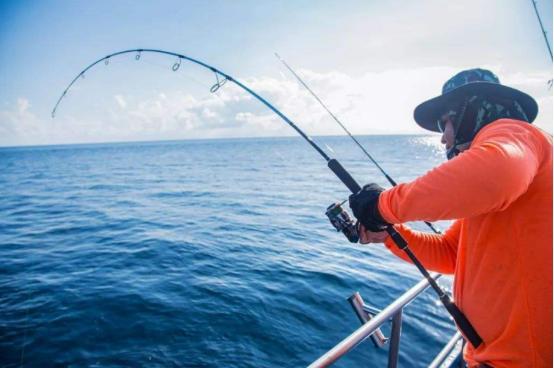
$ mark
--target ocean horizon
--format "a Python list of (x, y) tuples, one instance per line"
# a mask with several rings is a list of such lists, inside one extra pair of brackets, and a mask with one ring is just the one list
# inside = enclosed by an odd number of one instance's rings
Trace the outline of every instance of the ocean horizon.
[[(86, 142), (51, 143), (33, 144), (0, 145), (0, 149), (19, 148), (30, 148), (51, 147), (74, 146), (97, 145), (137, 144), (160, 143), (170, 143), (194, 141), (215, 141), (238, 140), (256, 140), (279, 139), (297, 138), (301, 140), (304, 139), (296, 134), (290, 134), (292, 135), (280, 136), (255, 136), (233, 137), (218, 137), (196, 138), (163, 139), (143, 140), (114, 140)], [(386, 134), (375, 134), (355, 135), (356, 139), (363, 137), (376, 137), (399, 136), (412, 136), (416, 137), (423, 136), (430, 136), (428, 132), (424, 132), (420, 133), (408, 133)], [(310, 137), (315, 139), (326, 138), (340, 138), (345, 136), (343, 135), (311, 135)]]

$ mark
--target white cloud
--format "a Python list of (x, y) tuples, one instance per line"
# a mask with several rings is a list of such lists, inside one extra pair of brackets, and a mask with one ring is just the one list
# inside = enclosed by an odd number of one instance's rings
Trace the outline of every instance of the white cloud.
[(210, 119), (215, 118), (219, 116), (219, 114), (213, 111), (206, 107), (202, 109), (202, 117), (206, 119)]
[(39, 142), (48, 141), (48, 132), (37, 117), (31, 110), (31, 105), (28, 99), (20, 97), (13, 106), (0, 111), (0, 145), (11, 145), (32, 144)]
[[(0, 112), (0, 145), (42, 144), (109, 141), (234, 137), (243, 136), (276, 136), (297, 134), (272, 112), (245, 92), (228, 83), (215, 94), (200, 97), (181, 91), (159, 93), (149, 98), (139, 100), (133, 95), (115, 94), (111, 104), (103, 110), (71, 115), (58, 114), (57, 119), (37, 118), (28, 99), (20, 98), (9, 107)], [(450, 67), (434, 67), (414, 69), (398, 69), (381, 72), (369, 72), (354, 76), (333, 71), (324, 74), (300, 68), (297, 72), (311, 88), (339, 118), (353, 134), (378, 134), (425, 133), (413, 121), (412, 114), (415, 106), (426, 99), (438, 95), (443, 82), (458, 71)], [(272, 103), (309, 135), (345, 134), (312, 96), (291, 77), (253, 77), (244, 79), (244, 83)], [(541, 112), (536, 124), (551, 133), (552, 109), (552, 96), (546, 85), (549, 75), (539, 73), (529, 74), (519, 73), (503, 75), (499, 72), (499, 76), (504, 83), (526, 91), (536, 98), (540, 106)], [(494, 70), (502, 70), (497, 66), (489, 66)]]
[(270, 132), (275, 131), (281, 131), (281, 125), (279, 125), (278, 117), (274, 114), (258, 115), (253, 114), (249, 112), (240, 112), (235, 115), (235, 120), (240, 123), (244, 123), (246, 127), (250, 128), (254, 131), (262, 129), (262, 130)]
[(17, 103), (17, 110), (19, 114), (26, 114), (30, 106), (30, 104), (28, 100), (24, 98), (18, 98)]

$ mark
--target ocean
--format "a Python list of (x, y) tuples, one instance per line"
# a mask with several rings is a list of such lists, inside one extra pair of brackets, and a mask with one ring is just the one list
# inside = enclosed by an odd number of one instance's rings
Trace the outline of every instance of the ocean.
[[(324, 213), (329, 204), (347, 199), (349, 192), (327, 167), (325, 161), (300, 137), (287, 137), (0, 148), (0, 367), (300, 367), (308, 365), (361, 325), (346, 299), (358, 290), (367, 303), (381, 310), (422, 278), (414, 266), (397, 259), (384, 246), (351, 244), (332, 228)], [(399, 362), (401, 367), (426, 367), (454, 332), (454, 325), (430, 289), (405, 308)], [(358, 139), (391, 176), (400, 182), (412, 180), (446, 159), (437, 136), (365, 136)], [(376, 182), (387, 187), (391, 186), (348, 137), (315, 137), (330, 156), (337, 158), (359, 183)], [(377, 349), (368, 339), (336, 363), (336, 367), (376, 367), (386, 365), (388, 349)], [(440, 283), (449, 289), (450, 278), (442, 277)], [(444, 230), (449, 225), (446, 221), (437, 225)], [(425, 230), (421, 223), (412, 226)]]

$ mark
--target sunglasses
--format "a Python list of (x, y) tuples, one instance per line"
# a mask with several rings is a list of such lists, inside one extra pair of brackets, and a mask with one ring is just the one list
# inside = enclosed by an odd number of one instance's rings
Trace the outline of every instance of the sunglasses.
[(454, 123), (457, 113), (457, 111), (453, 110), (449, 110), (440, 117), (437, 121), (437, 127), (440, 133), (444, 133), (446, 127), (446, 123), (450, 121), (452, 123)]

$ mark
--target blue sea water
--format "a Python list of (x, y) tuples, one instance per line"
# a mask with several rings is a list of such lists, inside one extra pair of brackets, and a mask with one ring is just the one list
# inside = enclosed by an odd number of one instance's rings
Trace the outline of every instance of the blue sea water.
[[(238, 139), (6, 148), (0, 150), (0, 367), (83, 367), (143, 366), (152, 367), (295, 367), (306, 366), (360, 326), (346, 299), (358, 290), (367, 303), (381, 309), (422, 278), (413, 266), (398, 260), (381, 245), (352, 245), (332, 228), (324, 214), (327, 205), (348, 198), (348, 191), (328, 169), (324, 160), (301, 138)], [(451, 336), (455, 328), (430, 290), (405, 308), (399, 366), (425, 367)], [(412, 180), (445, 159), (436, 137), (417, 136), (367, 136), (359, 139), (397, 182)], [(315, 139), (332, 156), (338, 158), (360, 183), (375, 181), (386, 187), (388, 183), (347, 137), (324, 137)], [(336, 363), (336, 367), (385, 366), (388, 351), (377, 349), (367, 340)], [(440, 282), (449, 287), (447, 278)]]

